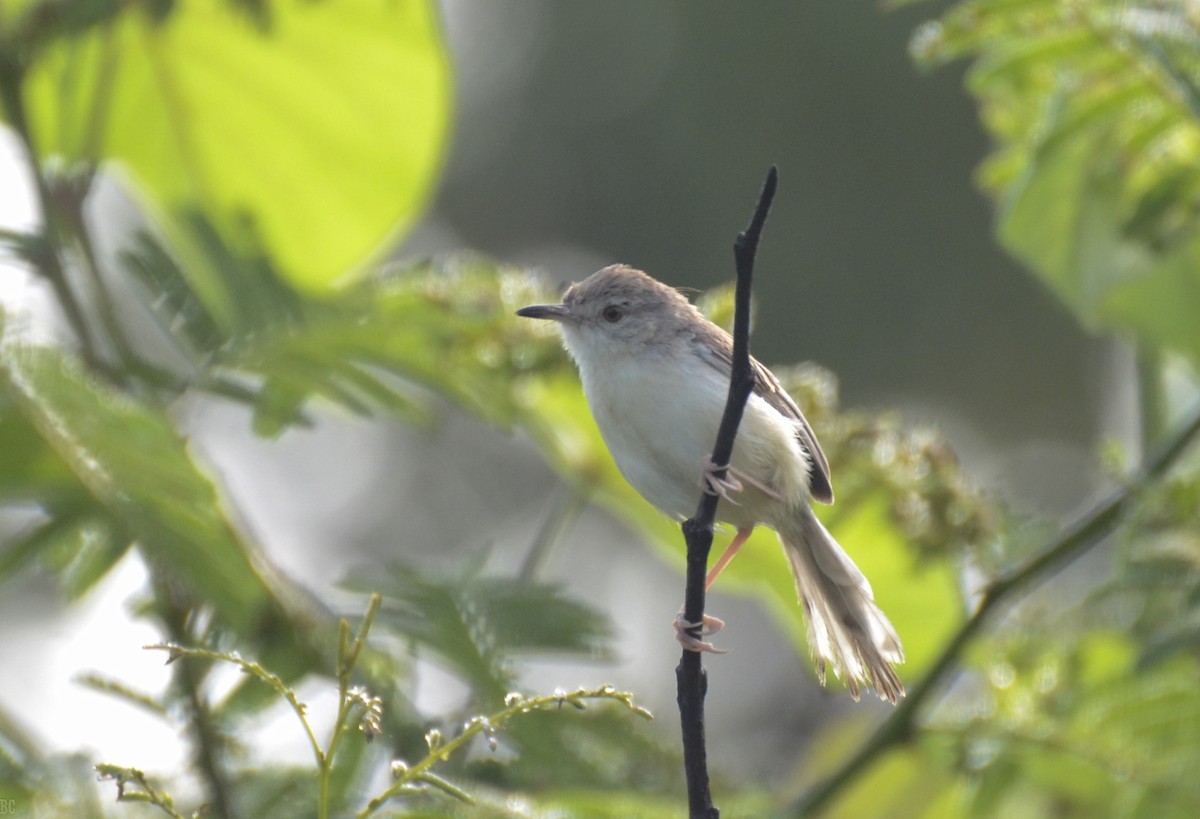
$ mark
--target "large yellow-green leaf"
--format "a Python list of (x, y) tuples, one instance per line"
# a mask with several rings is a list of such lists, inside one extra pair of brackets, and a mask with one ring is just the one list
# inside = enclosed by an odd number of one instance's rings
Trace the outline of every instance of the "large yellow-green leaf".
[(42, 153), (118, 162), (131, 174), (144, 197), (182, 240), (186, 215), (202, 211), (230, 242), (253, 230), (290, 282), (308, 288), (324, 288), (358, 267), (415, 220), (431, 188), (445, 145), (450, 106), (447, 61), (433, 0), (285, 0), (263, 5), (258, 16), (227, 2), (195, 0), (173, 4), (161, 19), (150, 14), (151, 5), (131, 4), (106, 23), (93, 26), (80, 36), (62, 37), (36, 56), (25, 92)]

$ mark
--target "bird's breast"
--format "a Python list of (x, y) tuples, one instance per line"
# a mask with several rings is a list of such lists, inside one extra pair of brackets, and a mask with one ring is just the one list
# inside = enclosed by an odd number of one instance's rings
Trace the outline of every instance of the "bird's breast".
[[(588, 402), (608, 448), (624, 477), (644, 498), (669, 515), (682, 519), (694, 513), (699, 496), (702, 467), (712, 449), (728, 393), (728, 378), (698, 356), (673, 356), (648, 353), (633, 359), (614, 358), (598, 366), (580, 367)], [(750, 395), (735, 444), (732, 465), (741, 476), (750, 478), (743, 492), (734, 496), (734, 503), (722, 500), (717, 519), (740, 526), (762, 522), (775, 528), (777, 519), (790, 516), (795, 505), (808, 502), (809, 460), (797, 438), (795, 421), (781, 414), (758, 395)]]
[(614, 362), (581, 373), (589, 404), (609, 450), (626, 480), (653, 505), (670, 515), (684, 518), (693, 512), (699, 496), (701, 470), (705, 456), (710, 453), (724, 407), (727, 389), (714, 369), (698, 360), (681, 363), (672, 357), (647, 355), (634, 361)]

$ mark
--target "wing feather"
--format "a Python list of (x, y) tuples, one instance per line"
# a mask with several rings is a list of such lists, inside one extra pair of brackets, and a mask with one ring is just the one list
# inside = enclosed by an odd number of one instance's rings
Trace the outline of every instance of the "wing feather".
[[(810, 471), (810, 491), (814, 500), (827, 504), (832, 504), (834, 499), (829, 464), (811, 427), (800, 409), (773, 373), (756, 359), (751, 356), (751, 364), (755, 377), (754, 393), (783, 415), (797, 422), (796, 436), (801, 446), (808, 455), (812, 467)], [(713, 354), (703, 358), (728, 380), (732, 369), (732, 338), (715, 325), (708, 324), (702, 337), (696, 339)]]

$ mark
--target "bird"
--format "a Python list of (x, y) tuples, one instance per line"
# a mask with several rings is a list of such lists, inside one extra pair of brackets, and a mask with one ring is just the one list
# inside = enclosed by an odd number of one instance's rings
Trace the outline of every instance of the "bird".
[[(775, 530), (784, 549), (806, 618), (808, 643), (822, 685), (830, 668), (857, 700), (864, 685), (894, 705), (905, 691), (894, 666), (905, 658), (897, 631), (875, 601), (870, 583), (813, 512), (812, 503), (832, 504), (834, 497), (829, 464), (808, 421), (773, 373), (754, 358), (750, 361), (756, 384), (747, 402), (730, 464), (713, 465), (710, 452), (724, 408), (732, 366), (733, 341), (727, 332), (710, 321), (679, 291), (626, 264), (609, 265), (567, 288), (560, 304), (531, 305), (516, 311), (518, 316), (556, 322), (567, 351), (576, 364), (588, 403), (605, 443), (624, 478), (654, 507), (681, 521), (695, 508), (698, 489), (720, 495), (716, 519), (737, 529), (731, 543), (707, 574), (709, 588), (759, 524)], [(685, 648), (697, 651), (720, 651), (687, 631), (701, 625), (683, 622), (682, 611), (676, 621), (676, 635)], [(715, 618), (705, 618), (703, 637), (725, 625)]]

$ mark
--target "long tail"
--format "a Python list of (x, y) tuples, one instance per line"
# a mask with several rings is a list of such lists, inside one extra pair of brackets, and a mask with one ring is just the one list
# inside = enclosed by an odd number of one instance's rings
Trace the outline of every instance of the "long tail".
[(875, 602), (870, 583), (808, 507), (795, 520), (795, 526), (781, 529), (780, 538), (792, 568), (798, 593), (806, 613), (809, 645), (815, 660), (820, 680), (824, 684), (827, 663), (839, 678), (844, 676), (853, 698), (859, 699), (860, 683), (869, 684), (880, 698), (895, 704), (905, 691), (892, 665), (904, 660), (901, 642), (893, 626)]

